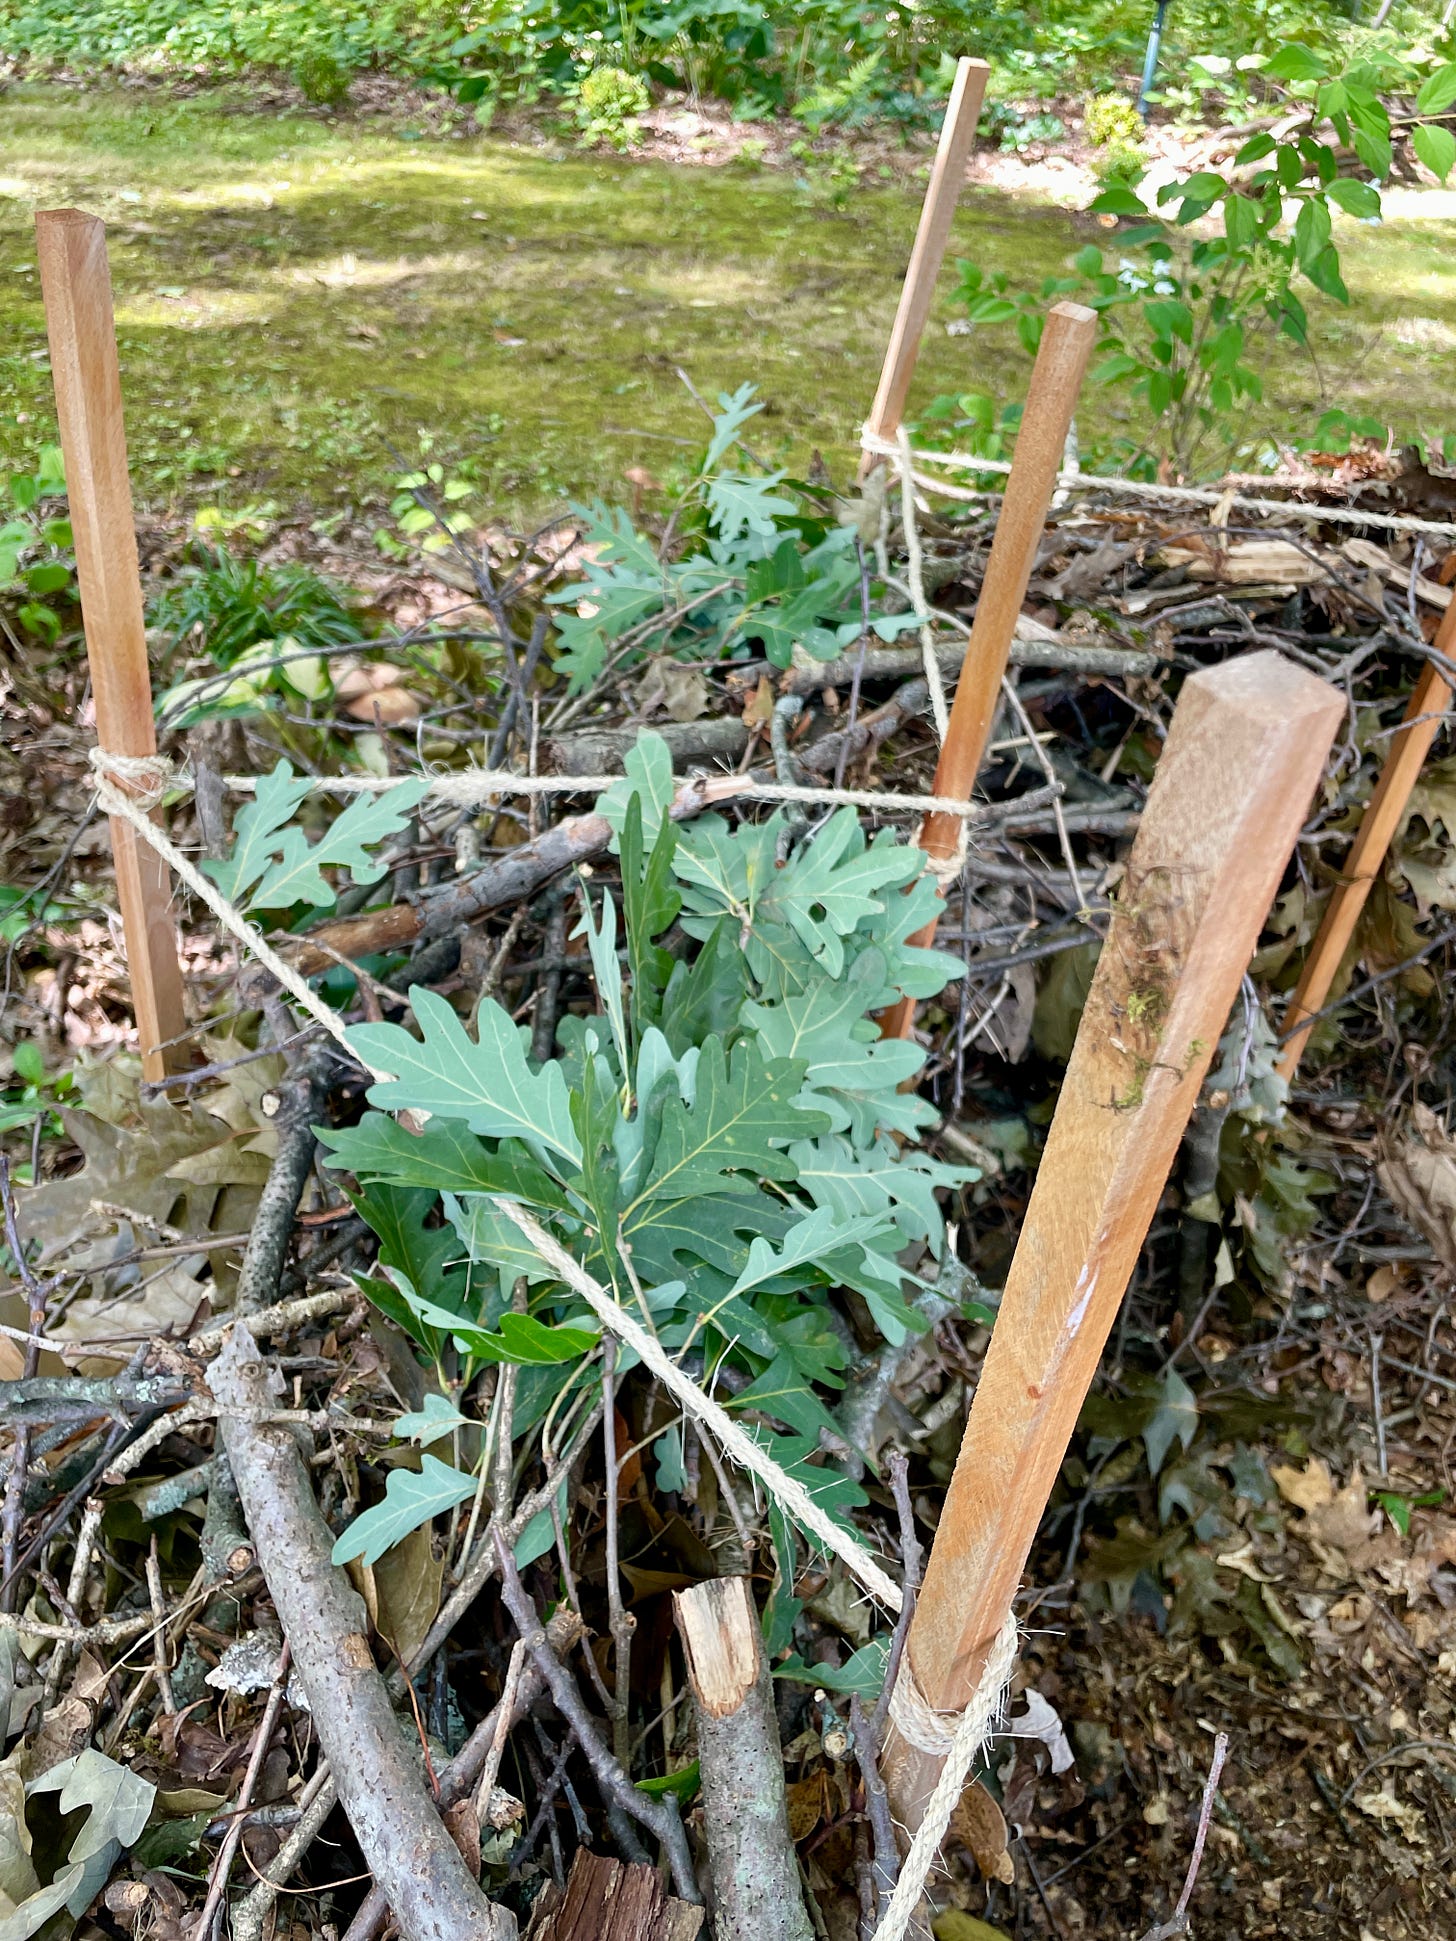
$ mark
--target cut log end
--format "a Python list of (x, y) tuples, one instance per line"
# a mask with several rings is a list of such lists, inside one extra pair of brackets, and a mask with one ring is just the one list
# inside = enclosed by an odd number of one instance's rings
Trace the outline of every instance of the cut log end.
[(737, 1712), (758, 1680), (761, 1664), (758, 1625), (746, 1581), (740, 1577), (708, 1581), (674, 1595), (675, 1610), (694, 1696), (708, 1715), (720, 1719)]

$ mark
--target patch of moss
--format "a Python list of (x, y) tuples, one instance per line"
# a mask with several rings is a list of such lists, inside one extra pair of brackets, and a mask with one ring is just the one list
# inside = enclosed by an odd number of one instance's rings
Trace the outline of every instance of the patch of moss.
[[(812, 206), (789, 176), (592, 159), (460, 131), (442, 136), (381, 119), (331, 120), (263, 112), (239, 89), (178, 98), (107, 86), (77, 90), (37, 83), (11, 88), (0, 138), (0, 462), (16, 468), (54, 428), (29, 218), (33, 208), (74, 202), (108, 218), (137, 496), (158, 507), (265, 500), (315, 516), (372, 508), (427, 431), (446, 462), (468, 461), (498, 515), (526, 520), (575, 495), (622, 496), (625, 467), (642, 463), (666, 481), (693, 456), (700, 428), (677, 367), (707, 394), (752, 379), (767, 402), (754, 447), (800, 470), (819, 449), (838, 478), (849, 476), (917, 220), (918, 196), (892, 187), (857, 192), (843, 213)], [(1309, 428), (1326, 402), (1374, 412), (1406, 428), (1442, 417), (1449, 343), (1456, 346), (1456, 286), (1433, 223), (1349, 230), (1349, 278), (1357, 309), (1337, 318), (1321, 397), (1311, 368), (1283, 350), (1266, 375), (1269, 423), (1287, 433)], [(1058, 270), (1085, 238), (1086, 219), (977, 191), (966, 197), (951, 248), (1026, 283)], [(915, 399), (975, 386), (1011, 399), (1024, 393), (1027, 364), (1007, 332), (950, 339), (941, 326), (953, 313), (950, 275), (926, 338)], [(1426, 324), (1421, 342), (1402, 345), (1393, 328), (1417, 299)], [(1083, 429), (1112, 428), (1106, 396), (1088, 391)]]

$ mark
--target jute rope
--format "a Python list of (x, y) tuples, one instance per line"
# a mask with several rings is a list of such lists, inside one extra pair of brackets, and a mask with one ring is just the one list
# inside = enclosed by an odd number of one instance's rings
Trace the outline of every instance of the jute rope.
[(362, 1059), (349, 1041), (345, 1025), (337, 1013), (311, 990), (307, 983), (171, 841), (152, 819), (147, 807), (156, 805), (170, 784), (170, 765), (162, 758), (119, 757), (97, 747), (90, 754), (98, 803), (108, 815), (123, 818), (167, 863), (171, 870), (206, 906), (235, 939), (275, 977), (284, 990), (339, 1043), (346, 1053), (378, 1079), (388, 1076)]
[(859, 1582), (892, 1613), (901, 1610), (904, 1594), (864, 1547), (823, 1511), (805, 1487), (781, 1468), (770, 1455), (671, 1359), (654, 1336), (550, 1236), (526, 1210), (506, 1197), (493, 1197), (497, 1210), (512, 1221), (549, 1266), (580, 1295), (611, 1333), (636, 1352), (642, 1361), (697, 1421), (708, 1427), (725, 1452), (763, 1483), (768, 1492), (849, 1569)]
[[(1396, 532), (1430, 533), (1449, 537), (1456, 533), (1456, 522), (1427, 520), (1403, 515), (1385, 514), (1350, 506), (1333, 506), (1231, 493), (1226, 488), (1182, 487), (1139, 481), (1116, 475), (1102, 475), (1067, 469), (1058, 474), (1057, 483), (1061, 489), (1094, 490), (1176, 504), (1213, 506), (1224, 505), (1271, 515), (1376, 527)], [(885, 439), (866, 427), (861, 436), (862, 450), (913, 465), (935, 465), (952, 471), (1009, 474), (1010, 461), (981, 458), (969, 454), (932, 452)], [(978, 503), (988, 495), (986, 491), (956, 487), (914, 471), (914, 483), (939, 496)]]
[[(1009, 1614), (989, 1654), (979, 1685), (965, 1711), (953, 1721), (931, 1711), (919, 1693), (905, 1652), (891, 1705), (891, 1715), (902, 1735), (931, 1755), (944, 1756), (944, 1763), (907, 1856), (885, 1916), (876, 1930), (873, 1941), (902, 1941), (916, 1912), (973, 1765), (993, 1734), (1004, 1707), (1009, 1681), (1017, 1659), (1018, 1635), (1015, 1618)], [(932, 1739), (929, 1745), (914, 1738), (906, 1728), (907, 1719)], [(907, 1705), (904, 1688), (913, 1689), (913, 1700)]]

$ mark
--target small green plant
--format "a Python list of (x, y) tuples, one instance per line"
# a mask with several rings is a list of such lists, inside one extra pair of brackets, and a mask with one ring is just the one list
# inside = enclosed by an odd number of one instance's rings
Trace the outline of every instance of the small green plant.
[(1101, 186), (1117, 181), (1135, 183), (1140, 177), (1146, 162), (1141, 119), (1132, 103), (1120, 94), (1108, 93), (1094, 97), (1088, 107), (1084, 125), (1087, 138), (1097, 152), (1093, 160), (1093, 173)]
[(865, 118), (869, 105), (872, 88), (883, 58), (883, 49), (877, 49), (853, 64), (844, 76), (836, 80), (820, 82), (795, 104), (794, 116), (815, 134), (831, 123), (846, 124)]
[(312, 104), (334, 110), (342, 109), (349, 101), (351, 76), (348, 70), (333, 53), (321, 48), (314, 48), (305, 52), (293, 68), (293, 78), (307, 100)]
[[(590, 686), (608, 664), (660, 650), (696, 659), (762, 651), (776, 666), (787, 667), (796, 646), (817, 660), (831, 660), (859, 639), (865, 628), (861, 571), (854, 529), (831, 520), (781, 471), (755, 470), (740, 444), (741, 433), (761, 407), (747, 383), (731, 395), (720, 393), (712, 438), (668, 525), (677, 536), (666, 550), (635, 528), (626, 510), (598, 504), (577, 509), (585, 544), (585, 579), (546, 596), (557, 609), (561, 647), (555, 663), (577, 693)], [(875, 612), (885, 592), (872, 583), (868, 628), (884, 641), (917, 624), (909, 612)], [(737, 447), (740, 464), (727, 462)]]
[(63, 1130), (56, 1108), (66, 1102), (73, 1090), (73, 1076), (67, 1071), (48, 1078), (41, 1049), (32, 1041), (22, 1041), (14, 1046), (11, 1055), (13, 1076), (10, 1084), (0, 1091), (0, 1133), (32, 1126), (38, 1115), (44, 1115), (43, 1128), (48, 1134), (59, 1136)]
[(624, 151), (634, 147), (640, 136), (640, 117), (651, 105), (647, 83), (639, 76), (620, 67), (605, 65), (592, 67), (579, 83), (574, 110), (582, 146), (606, 145)]
[(150, 624), (170, 636), (172, 654), (199, 653), (235, 677), (226, 687), (207, 676), (184, 679), (167, 690), (158, 701), (158, 714), (174, 727), (186, 727), (203, 718), (256, 712), (267, 693), (289, 693), (311, 700), (323, 698), (329, 690), (326, 651), (359, 640), (360, 622), (335, 587), (307, 566), (273, 566), (235, 557), (220, 543), (214, 548), (199, 540), (196, 561), (151, 605)]
[[(919, 1046), (880, 1039), (873, 1015), (900, 992), (927, 995), (960, 969), (956, 959), (907, 942), (936, 902), (916, 852), (886, 831), (867, 841), (853, 810), (842, 810), (798, 843), (781, 816), (736, 827), (711, 816), (681, 830), (667, 813), (675, 787), (666, 743), (647, 733), (599, 806), (617, 831), (621, 890), (583, 883), (580, 915), (596, 988), (597, 1014), (564, 1019), (555, 1056), (533, 1065), (528, 1036), (494, 1000), (479, 1005), (474, 1039), (445, 1000), (419, 988), (410, 994), (419, 1036), (395, 1025), (360, 1026), (351, 1037), (371, 1066), (397, 1075), (375, 1083), (361, 1124), (323, 1134), (335, 1166), (354, 1174), (353, 1201), (381, 1238), (379, 1268), (365, 1290), (434, 1363), (457, 1354), (464, 1381), (493, 1361), (518, 1363), (517, 1432), (538, 1420), (593, 1364), (601, 1326), (494, 1203), (498, 1194), (528, 1206), (564, 1248), (650, 1326), (669, 1350), (737, 1371), (732, 1406), (831, 1512), (864, 1501), (855, 1484), (814, 1458), (847, 1362), (846, 1331), (835, 1306), (850, 1289), (889, 1342), (925, 1328), (903, 1258), (911, 1245), (938, 1257), (945, 1234), (937, 1193), (973, 1179), (903, 1144), (936, 1115), (906, 1087), (925, 1061)], [(347, 1531), (336, 1555), (356, 1556), (474, 1491), (475, 1478), (444, 1470), (400, 1481)], [(418, 1138), (388, 1115), (405, 1107), (430, 1115)]]
[(56, 501), (63, 499), (65, 488), (60, 448), (46, 445), (40, 452), (34, 472), (12, 474), (6, 487), (11, 511), (0, 525), (0, 594), (15, 589), (22, 597), (14, 615), (26, 633), (54, 642), (62, 630), (62, 613), (77, 600), (70, 523)]
[(847, 207), (861, 179), (861, 165), (843, 148), (818, 149), (808, 140), (798, 139), (790, 144), (789, 153), (799, 164), (798, 186), (812, 202), (824, 208), (842, 211)]

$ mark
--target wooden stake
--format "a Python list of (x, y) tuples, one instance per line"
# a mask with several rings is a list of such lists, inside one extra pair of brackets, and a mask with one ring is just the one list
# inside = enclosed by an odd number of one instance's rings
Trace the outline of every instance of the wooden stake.
[[(1096, 313), (1083, 306), (1063, 301), (1050, 309), (1033, 370), (1011, 470), (935, 776), (934, 793), (967, 801), (973, 788), (998, 705), (1013, 638), (1063, 458), (1065, 444), (1096, 333)], [(954, 815), (932, 814), (923, 822), (917, 840), (933, 864), (949, 864), (958, 853), (962, 822)], [(882, 1016), (882, 1034), (887, 1037), (908, 1037), (914, 1018), (914, 1001), (906, 998)], [(923, 947), (933, 944), (936, 926), (933, 921), (909, 941)]]
[[(1272, 652), (1260, 652), (1194, 675), (1185, 683), (1114, 909), (1013, 1261), (906, 1645), (919, 1690), (935, 1710), (963, 1710), (1016, 1591), (1038, 1524), (1196, 1098), (1345, 708), (1333, 687)], [(940, 1762), (892, 1735), (885, 1765), (901, 1822), (916, 1826)]]
[[(916, 236), (867, 429), (890, 441), (897, 436), (973, 143), (990, 71), (986, 62), (963, 57), (958, 62)], [(867, 451), (862, 458), (859, 475), (862, 481), (881, 459)]]
[[(1402, 727), (1393, 738), (1386, 760), (1323, 918), (1284, 1021), (1288, 1036), (1275, 1068), (1286, 1081), (1293, 1081), (1316, 1015), (1325, 1003), (1411, 794), (1452, 697), (1452, 686), (1433, 663), (1426, 664), (1413, 690)], [(1448, 659), (1456, 653), (1456, 604), (1454, 600), (1443, 616), (1433, 645)]]
[[(38, 252), (99, 744), (110, 752), (127, 757), (154, 757), (156, 746), (104, 223), (80, 210), (39, 211), (35, 220)], [(122, 819), (111, 819), (111, 840), (144, 1075), (153, 1080), (178, 1067), (182, 1048), (169, 1044), (186, 1026), (169, 878), (164, 864)]]

